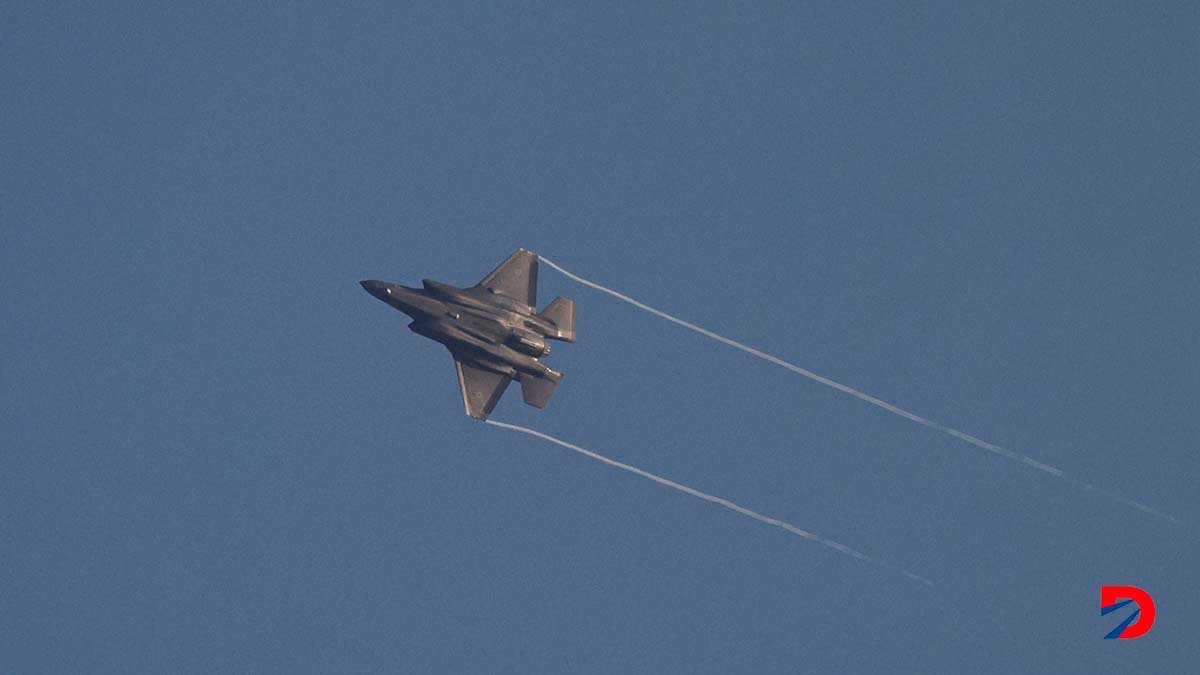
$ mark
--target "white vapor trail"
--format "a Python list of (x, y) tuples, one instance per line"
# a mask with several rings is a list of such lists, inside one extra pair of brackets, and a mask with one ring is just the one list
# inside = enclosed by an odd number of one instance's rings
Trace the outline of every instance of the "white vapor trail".
[(1143, 503), (1068, 477), (1061, 469), (916, 414), (849, 386), (835, 381), (780, 358), (719, 334), (650, 306), (624, 294), (570, 272), (544, 256), (539, 256), (540, 260), (575, 282), (605, 293), (652, 314), (688, 329), (866, 402), (903, 418), (961, 440), (979, 448), (1076, 484), (1084, 489), (1098, 492), (1120, 503), (1148, 514), (1178, 522), (1174, 517), (1159, 511)]
[(643, 477), (660, 484), (690, 495), (721, 506), (769, 525), (776, 526), (805, 539), (818, 543), (850, 557), (898, 572), (911, 580), (931, 587), (935, 584), (926, 578), (902, 569), (895, 568), (887, 563), (840, 543), (803, 529), (784, 521), (764, 515), (723, 498), (706, 493), (625, 463), (615, 460), (541, 432), (521, 426), (488, 419), (484, 421), (491, 425), (523, 433), (545, 440), (603, 463)]

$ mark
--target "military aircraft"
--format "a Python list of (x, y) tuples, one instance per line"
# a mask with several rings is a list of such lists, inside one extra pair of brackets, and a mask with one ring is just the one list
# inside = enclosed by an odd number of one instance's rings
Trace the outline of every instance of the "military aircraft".
[(524, 402), (543, 409), (564, 375), (539, 361), (551, 352), (546, 340), (575, 341), (575, 306), (572, 300), (557, 296), (542, 312), (536, 312), (538, 256), (520, 248), (472, 288), (461, 288), (429, 279), (422, 279), (423, 288), (415, 288), (374, 280), (360, 281), (365, 291), (413, 318), (410, 330), (446, 345), (453, 356), (467, 416), (482, 420), (487, 419), (513, 378), (521, 383)]

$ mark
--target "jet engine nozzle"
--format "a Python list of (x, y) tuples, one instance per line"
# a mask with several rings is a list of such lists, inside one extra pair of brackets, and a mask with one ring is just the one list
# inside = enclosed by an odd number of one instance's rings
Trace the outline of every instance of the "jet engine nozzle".
[(544, 338), (533, 333), (522, 331), (512, 331), (505, 340), (506, 345), (521, 353), (537, 358), (550, 354), (550, 347)]

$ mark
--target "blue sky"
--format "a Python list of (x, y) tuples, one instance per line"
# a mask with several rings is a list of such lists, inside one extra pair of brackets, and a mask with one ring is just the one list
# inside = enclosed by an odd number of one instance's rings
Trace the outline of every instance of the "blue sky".
[[(998, 3), (847, 7), (843, 3), (481, 7), (376, 4), (123, 8), (12, 3), (0, 9), (0, 283), (0, 544), (0, 670), (15, 672), (1179, 672), (1195, 666), (1200, 618), (1197, 570), (1200, 235), (1197, 9), (1183, 3), (1146, 7)], [(476, 281), (519, 245), (541, 252), (575, 272), (918, 413), (1064, 469), (1068, 482), (992, 455), (655, 318), (543, 269), (540, 298), (565, 295), (579, 302), (579, 340), (548, 359), (567, 376), (547, 411), (528, 409), (512, 391), (494, 413), (822, 534), (936, 581), (933, 589), (537, 440), (464, 418), (448, 354), (405, 330), (405, 319), (361, 291), (358, 279)], [(1100, 584), (1139, 584), (1157, 599), (1154, 630), (1137, 641), (1102, 641), (1115, 622), (1097, 611)], [(1179, 518), (1173, 525), (1079, 488), (1076, 479), (1131, 496)]]

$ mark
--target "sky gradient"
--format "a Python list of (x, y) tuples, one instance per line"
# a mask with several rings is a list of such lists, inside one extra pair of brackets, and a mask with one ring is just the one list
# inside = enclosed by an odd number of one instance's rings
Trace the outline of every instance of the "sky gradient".
[[(0, 672), (848, 672), (1187, 672), (1199, 660), (1200, 313), (1199, 9), (1187, 4), (925, 3), (915, 7), (774, 4), (425, 6), (378, 3), (126, 8), (13, 2), (0, 7), (0, 283), (0, 606)], [(880, 399), (1064, 470), (1068, 482), (910, 421), (635, 309), (543, 266), (539, 297), (577, 300), (579, 339), (546, 359), (567, 375), (546, 411), (530, 409), (512, 390), (493, 414), (817, 533), (934, 581), (933, 588), (530, 437), (466, 419), (449, 355), (360, 288), (359, 279), (473, 284), (519, 246), (541, 252), (570, 271)], [(1102, 640), (1120, 618), (1099, 616), (1100, 584), (1138, 584), (1157, 599), (1157, 625), (1138, 641)], [(1175, 524), (1113, 501), (1099, 490), (1115, 491), (1179, 518)]]

